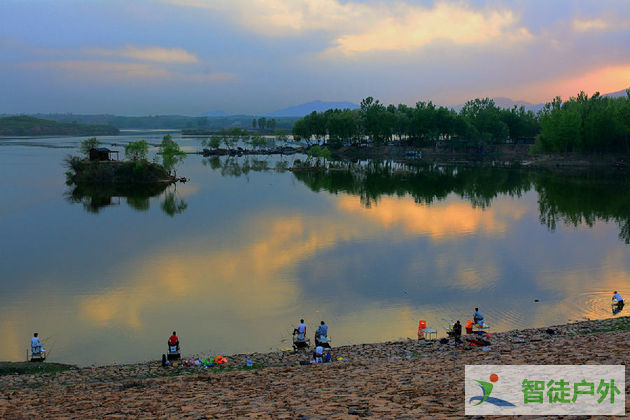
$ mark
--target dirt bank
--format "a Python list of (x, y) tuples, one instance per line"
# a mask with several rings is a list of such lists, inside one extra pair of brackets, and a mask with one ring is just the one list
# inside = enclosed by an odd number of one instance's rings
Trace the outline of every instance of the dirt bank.
[[(302, 419), (371, 417), (376, 418), (461, 418), (464, 414), (464, 365), (469, 364), (627, 364), (629, 360), (630, 332), (630, 318), (622, 318), (583, 322), (552, 327), (555, 333), (550, 335), (545, 329), (530, 329), (493, 334), (490, 352), (466, 346), (412, 340), (340, 347), (333, 350), (335, 358), (342, 357), (346, 360), (326, 364), (299, 366), (296, 361), (308, 359), (308, 355), (285, 352), (228, 356), (233, 370), (176, 367), (162, 368), (157, 361), (129, 365), (74, 369), (54, 374), (0, 376), (0, 418), (153, 418), (157, 417), (188, 418), (239, 418), (244, 417)], [(241, 370), (247, 358), (266, 365), (263, 369)], [(626, 384), (626, 409), (630, 408), (629, 388)]]

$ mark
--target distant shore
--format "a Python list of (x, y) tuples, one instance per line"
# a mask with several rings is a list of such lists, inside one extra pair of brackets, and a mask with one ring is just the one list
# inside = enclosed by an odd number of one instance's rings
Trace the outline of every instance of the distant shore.
[[(435, 341), (414, 340), (333, 347), (334, 363), (299, 366), (298, 361), (311, 359), (308, 353), (276, 352), (231, 355), (228, 369), (175, 367), (162, 368), (158, 361), (123, 365), (77, 368), (55, 373), (0, 376), (0, 418), (84, 418), (109, 417), (113, 418), (169, 416), (203, 418), (252, 416), (282, 418), (346, 418), (350, 416), (399, 417), (417, 418), (427, 416), (459, 418), (463, 416), (463, 394), (464, 366), (468, 364), (630, 364), (630, 317), (621, 317), (594, 321), (585, 321), (549, 327), (517, 330), (492, 334), (490, 350)], [(626, 387), (626, 411), (630, 408), (629, 383)], [(244, 368), (247, 359), (254, 361), (259, 368)]]
[(0, 136), (48, 136), (52, 135), (75, 136), (90, 136), (117, 135), (120, 133), (119, 129), (109, 125), (99, 124), (78, 124), (76, 121), (71, 123), (65, 123), (22, 115), (0, 118)]
[(441, 164), (467, 164), (476, 163), (480, 164), (497, 163), (508, 166), (517, 166), (552, 169), (630, 169), (630, 154), (586, 154), (570, 153), (538, 154), (530, 154), (530, 145), (501, 145), (492, 151), (482, 152), (452, 152), (445, 150), (436, 150), (432, 148), (424, 148), (393, 146), (369, 147), (346, 147), (332, 151), (333, 158), (352, 159), (390, 159), (405, 162), (431, 162)]
[[(630, 170), (630, 155), (620, 154), (592, 154), (588, 155), (573, 153), (531, 154), (529, 150), (530, 145), (503, 145), (490, 152), (452, 152), (430, 148), (422, 148), (407, 146), (390, 146), (344, 147), (337, 149), (331, 149), (332, 160), (360, 160), (365, 159), (392, 160), (404, 163), (431, 163), (445, 165), (451, 165), (488, 164), (504, 166), (516, 166), (554, 170)], [(207, 156), (250, 156), (307, 154), (309, 149), (308, 145), (297, 147), (279, 147), (272, 149), (255, 150), (251, 149), (207, 149), (197, 153)], [(322, 170), (327, 167), (320, 165)]]

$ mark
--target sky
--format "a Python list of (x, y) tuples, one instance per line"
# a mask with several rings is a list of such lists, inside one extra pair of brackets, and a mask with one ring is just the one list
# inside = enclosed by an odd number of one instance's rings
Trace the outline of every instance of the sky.
[(630, 87), (630, 3), (626, 0), (513, 0), (442, 1), (395, 0), (0, 0), (0, 113), (106, 113), (119, 115), (198, 114), (219, 109), (228, 113), (262, 114), (313, 100), (358, 102), (370, 95), (387, 104), (428, 101), (452, 107), (474, 97), (504, 97), (536, 103), (545, 102), (558, 95), (565, 99), (581, 91), (609, 93)]

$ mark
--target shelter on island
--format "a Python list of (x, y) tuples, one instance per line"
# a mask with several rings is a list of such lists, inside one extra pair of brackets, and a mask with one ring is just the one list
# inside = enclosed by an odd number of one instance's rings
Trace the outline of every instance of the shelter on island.
[[(108, 161), (119, 160), (119, 151), (112, 151), (106, 148), (93, 148), (89, 150), (89, 161)], [(115, 154), (115, 159), (114, 157)]]

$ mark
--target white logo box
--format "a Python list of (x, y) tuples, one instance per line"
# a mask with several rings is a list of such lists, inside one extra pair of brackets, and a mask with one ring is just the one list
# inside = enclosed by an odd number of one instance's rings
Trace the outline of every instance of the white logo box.
[(465, 365), (465, 415), (625, 415), (625, 365)]

